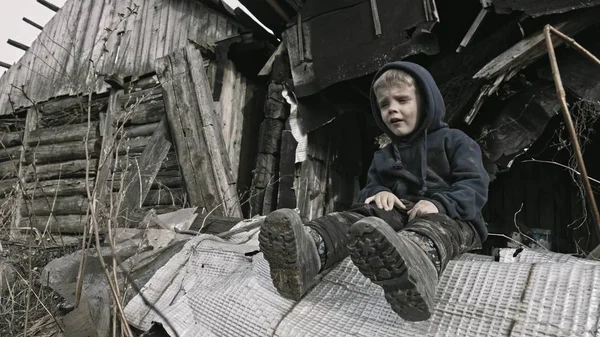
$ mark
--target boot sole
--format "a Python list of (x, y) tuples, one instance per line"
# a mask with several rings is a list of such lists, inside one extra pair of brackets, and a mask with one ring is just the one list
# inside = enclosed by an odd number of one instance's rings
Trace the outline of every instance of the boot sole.
[[(422, 321), (430, 318), (434, 309), (433, 299), (435, 292), (435, 285), (437, 281), (437, 274), (433, 274), (424, 266), (429, 262), (419, 257), (419, 253), (413, 253), (415, 249), (419, 249), (417, 245), (402, 238), (381, 219), (363, 219), (352, 226), (349, 231), (350, 238), (348, 244), (349, 253), (352, 260), (362, 274), (384, 289), (386, 301), (391, 305), (392, 310), (405, 320), (410, 321)], [(429, 282), (422, 282), (428, 276), (436, 279)], [(430, 261), (432, 270), (436, 273), (433, 265)], [(428, 290), (427, 284), (433, 285), (433, 290), (430, 285)]]
[(303, 266), (299, 257), (299, 253), (300, 245), (298, 241), (298, 236), (304, 233), (294, 233), (294, 227), (288, 217), (287, 220), (279, 218), (274, 219), (267, 216), (264, 223), (261, 228), (259, 236), (259, 246), (265, 258), (269, 262), (271, 277), (274, 285), (278, 291), (283, 297), (294, 300), (299, 300), (310, 286), (303, 278)]

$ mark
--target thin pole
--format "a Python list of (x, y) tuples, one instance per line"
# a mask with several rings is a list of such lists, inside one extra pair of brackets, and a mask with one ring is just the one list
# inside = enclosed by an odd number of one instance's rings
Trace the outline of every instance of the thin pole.
[(40, 25), (25, 17), (23, 17), (23, 21), (40, 30), (43, 30), (43, 26)]
[(37, 2), (41, 4), (51, 10), (55, 12), (59, 12), (57, 11), (61, 8), (45, 0), (37, 0)]
[(549, 26), (550, 31), (572, 47), (581, 53), (593, 62), (598, 63), (596, 64), (600, 65), (600, 59), (599, 59), (592, 54), (586, 49), (578, 43), (573, 39), (564, 34), (553, 27)]
[(546, 25), (544, 30), (546, 41), (553, 77), (555, 83), (557, 95), (560, 103), (561, 109), (574, 150), (581, 175), (581, 179), (584, 186), (597, 230), (597, 233), (600, 237), (600, 214), (598, 210), (593, 191), (590, 184), (585, 164), (573, 122), (567, 106), (565, 91), (562, 82), (551, 37), (551, 25)]
[(10, 69), (11, 67), (11, 65), (7, 63), (0, 61), (0, 67), (7, 68), (5, 69)]
[(28, 51), (29, 48), (30, 47), (18, 42), (11, 39), (8, 39), (7, 43), (10, 45), (23, 50), (26, 51)]

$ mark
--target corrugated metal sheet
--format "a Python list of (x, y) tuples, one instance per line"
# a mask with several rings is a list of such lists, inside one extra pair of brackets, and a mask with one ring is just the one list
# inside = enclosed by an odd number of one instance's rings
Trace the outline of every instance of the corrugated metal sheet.
[(202, 45), (209, 45), (238, 33), (240, 27), (232, 19), (196, 1), (182, 0), (69, 0), (45, 27), (43, 31), (23, 57), (0, 78), (0, 115), (10, 114), (16, 108), (30, 105), (34, 102), (41, 102), (53, 97), (91, 91), (102, 92), (107, 88), (97, 75), (139, 76), (153, 71), (155, 59), (184, 46), (190, 40)]

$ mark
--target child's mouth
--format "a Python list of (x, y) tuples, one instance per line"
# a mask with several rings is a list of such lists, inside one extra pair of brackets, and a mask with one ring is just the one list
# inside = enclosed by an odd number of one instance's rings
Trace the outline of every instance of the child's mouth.
[(391, 124), (396, 125), (400, 125), (403, 121), (404, 123), (404, 120), (396, 118), (392, 118), (390, 121)]

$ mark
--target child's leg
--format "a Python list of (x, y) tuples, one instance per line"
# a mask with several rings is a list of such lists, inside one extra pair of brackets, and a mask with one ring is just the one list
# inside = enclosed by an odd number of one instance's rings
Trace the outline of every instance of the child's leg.
[(321, 261), (321, 271), (333, 266), (344, 259), (348, 256), (347, 242), (348, 238), (348, 231), (351, 226), (358, 221), (366, 217), (374, 216), (382, 219), (397, 231), (403, 229), (407, 221), (407, 217), (406, 212), (395, 208), (391, 211), (381, 210), (374, 205), (360, 204), (355, 204), (348, 211), (331, 213), (307, 223), (306, 226), (318, 234), (316, 241), (322, 245), (317, 244)]
[(350, 229), (348, 247), (352, 260), (362, 273), (384, 289), (386, 298), (393, 310), (406, 320), (417, 321), (428, 319), (433, 314), (435, 290), (439, 276), (451, 259), (464, 252), (481, 247), (480, 237), (469, 223), (456, 221), (443, 214), (429, 214), (416, 218), (407, 224), (406, 228), (397, 233), (386, 223), (380, 219), (371, 217), (362, 220), (354, 224)]
[(313, 285), (315, 276), (321, 271), (335, 264), (348, 256), (347, 246), (348, 230), (351, 225), (367, 216), (380, 216), (399, 229), (403, 227), (406, 219), (406, 215), (397, 210), (389, 211), (378, 210), (375, 206), (360, 204), (348, 211), (329, 214), (303, 225), (298, 214), (294, 211), (289, 209), (276, 210), (267, 216), (263, 225), (259, 236), (260, 248), (270, 266), (273, 283), (281, 295), (287, 298), (297, 300)]

